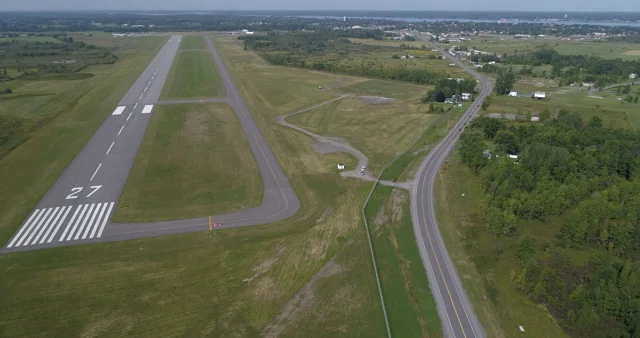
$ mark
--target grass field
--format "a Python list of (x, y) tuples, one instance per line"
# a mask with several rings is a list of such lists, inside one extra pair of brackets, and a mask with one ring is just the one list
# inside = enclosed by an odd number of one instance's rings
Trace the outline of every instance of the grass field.
[[(544, 236), (553, 236), (553, 219), (548, 222), (528, 222), (519, 226), (518, 235), (496, 239), (485, 230), (482, 215), (482, 192), (480, 178), (475, 176), (453, 155), (441, 169), (436, 182), (435, 189), (436, 213), (444, 241), (460, 276), (461, 280), (488, 337), (562, 337), (566, 336), (546, 309), (530, 301), (516, 289), (513, 275), (519, 266), (515, 254), (519, 239), (526, 234), (535, 235), (542, 243)], [(503, 249), (499, 254), (495, 251), (495, 242)], [(521, 324), (526, 332), (518, 331)]]
[(185, 35), (182, 39), (180, 47), (180, 50), (204, 50), (208, 49), (208, 46), (204, 38), (204, 36), (199, 36)]
[(162, 93), (161, 98), (166, 99), (208, 98), (215, 97), (224, 96), (225, 92), (224, 84), (219, 76), (211, 55), (209, 51), (200, 51), (187, 50), (178, 52), (170, 71)]
[(260, 204), (263, 192), (263, 188), (257, 166), (241, 126), (234, 111), (225, 104), (213, 104), (201, 105), (195, 104), (182, 106), (158, 106), (154, 113), (135, 161), (114, 216), (114, 220), (124, 222), (165, 220), (214, 215), (256, 206)]
[(368, 219), (382, 286), (386, 307), (393, 336), (400, 337), (442, 337), (442, 332), (439, 319), (427, 277), (416, 243), (411, 219), (409, 193), (403, 190), (382, 186), (377, 186), (365, 211)]
[[(420, 48), (423, 46), (428, 47), (425, 42), (421, 41), (414, 41), (392, 40), (383, 40), (367, 39), (349, 38), (350, 41), (354, 43), (358, 43), (371, 45), (382, 46), (388, 46), (399, 47), (403, 45), (410, 46), (416, 48)], [(434, 51), (433, 55), (438, 55)]]
[(47, 36), (28, 36), (24, 37), (20, 36), (21, 37), (0, 37), (0, 43), (4, 42), (17, 41), (21, 41), (30, 43), (34, 43), (38, 42), (43, 43), (47, 42), (54, 43), (61, 43), (61, 41), (53, 37)]
[(491, 103), (484, 113), (519, 113), (535, 112), (540, 113), (547, 109), (554, 115), (561, 109), (567, 109), (581, 114), (584, 121), (587, 121), (592, 117), (597, 115), (602, 118), (605, 123), (614, 127), (627, 128), (632, 128), (636, 129), (640, 128), (640, 104), (624, 103), (617, 100), (615, 93), (605, 92), (596, 92), (595, 95), (603, 97), (601, 99), (589, 97), (587, 91), (577, 91), (565, 93), (551, 93), (546, 101), (535, 100), (525, 97), (492, 96)]
[(3, 97), (0, 106), (0, 116), (6, 120), (20, 122), (10, 125), (16, 129), (1, 128), (3, 133), (10, 131), (9, 140), (13, 146), (4, 145), (0, 163), (0, 242), (6, 242), (92, 135), (117, 104), (167, 39), (163, 37), (147, 37), (136, 40), (137, 46), (124, 46), (116, 51), (119, 61), (113, 65), (90, 66), (82, 72), (95, 75), (84, 80), (64, 81), (33, 81), (23, 80), (6, 82), (2, 84), (16, 89), (13, 94)]
[[(361, 97), (350, 97), (304, 113), (290, 117), (288, 121), (320, 135), (344, 138), (352, 145), (369, 157), (369, 169), (376, 174), (384, 165), (409, 146), (436, 116), (423, 112), (426, 110), (424, 104), (415, 104), (398, 100), (390, 104), (373, 104), (365, 102)], [(387, 85), (392, 88), (393, 83)]]

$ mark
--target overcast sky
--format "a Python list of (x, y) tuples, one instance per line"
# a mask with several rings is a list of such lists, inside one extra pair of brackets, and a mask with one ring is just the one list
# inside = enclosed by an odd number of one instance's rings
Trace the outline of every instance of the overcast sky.
[(363, 9), (368, 10), (510, 10), (563, 11), (640, 11), (640, 0), (529, 0), (396, 0), (264, 0), (240, 0), (236, 1), (222, 0), (108, 0), (104, 1), (88, 0), (0, 0), (0, 12), (4, 10), (120, 10), (244, 10), (353, 10)]

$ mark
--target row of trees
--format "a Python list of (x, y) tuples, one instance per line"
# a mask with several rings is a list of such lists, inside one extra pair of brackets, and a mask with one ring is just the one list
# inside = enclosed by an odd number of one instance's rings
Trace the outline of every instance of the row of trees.
[(434, 88), (428, 91), (426, 95), (422, 98), (422, 102), (444, 102), (447, 97), (455, 97), (459, 98), (461, 93), (475, 93), (476, 81), (472, 79), (468, 78), (458, 80), (458, 79), (443, 78), (435, 82)]

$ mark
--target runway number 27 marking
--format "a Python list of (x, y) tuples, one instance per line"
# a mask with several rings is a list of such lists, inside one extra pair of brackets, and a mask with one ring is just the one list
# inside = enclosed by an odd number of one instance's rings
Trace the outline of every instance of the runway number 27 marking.
[[(83, 189), (83, 187), (75, 187), (71, 189), (71, 193), (68, 195), (67, 195), (66, 199), (75, 199), (79, 197), (77, 196)], [(103, 186), (101, 185), (98, 185), (94, 186), (90, 186), (90, 189), (94, 189), (86, 196), (87, 198), (91, 196), (96, 192)]]

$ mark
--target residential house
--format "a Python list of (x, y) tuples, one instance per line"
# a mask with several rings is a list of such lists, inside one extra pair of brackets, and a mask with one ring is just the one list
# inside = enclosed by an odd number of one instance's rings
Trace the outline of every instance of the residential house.
[(533, 113), (530, 120), (532, 121), (530, 122), (538, 122), (540, 119), (539, 115), (537, 113)]
[(471, 99), (471, 94), (469, 93), (462, 93), (461, 95), (461, 99), (467, 101)]
[(518, 93), (517, 91), (513, 91), (513, 90), (509, 92), (508, 96), (513, 97), (518, 97)]
[(637, 75), (636, 73), (633, 73), (629, 75), (629, 79), (632, 79), (630, 80), (636, 79)]

